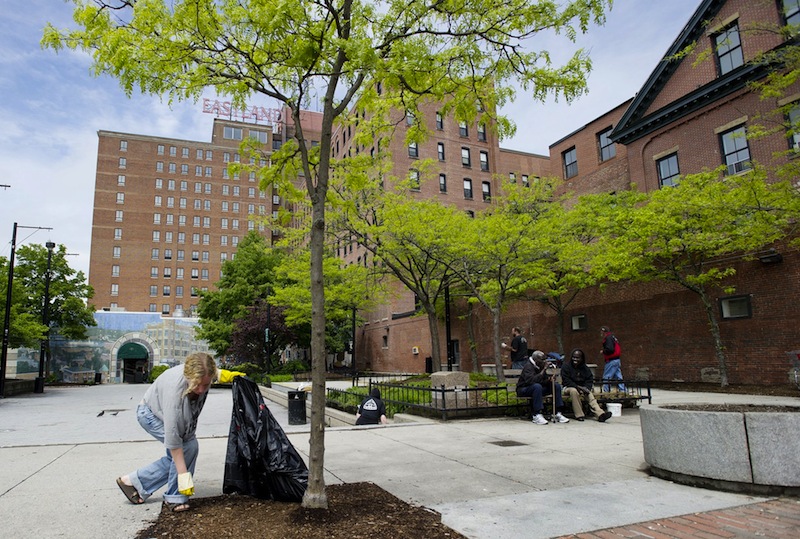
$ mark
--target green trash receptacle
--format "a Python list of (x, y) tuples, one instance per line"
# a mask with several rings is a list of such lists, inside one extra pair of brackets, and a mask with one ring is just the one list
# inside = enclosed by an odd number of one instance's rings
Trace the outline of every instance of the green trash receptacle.
[(302, 425), (306, 424), (306, 391), (288, 391), (288, 421), (290, 425)]

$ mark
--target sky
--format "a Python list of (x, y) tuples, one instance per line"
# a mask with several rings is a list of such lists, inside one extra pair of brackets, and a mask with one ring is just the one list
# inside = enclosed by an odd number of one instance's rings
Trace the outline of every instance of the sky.
[[(66, 245), (70, 265), (88, 276), (95, 171), (99, 130), (210, 142), (213, 117), (202, 112), (201, 103), (178, 103), (170, 107), (157, 96), (132, 95), (128, 97), (112, 77), (92, 75), (89, 56), (81, 52), (44, 50), (39, 46), (43, 29), (48, 22), (59, 28), (73, 28), (72, 3), (61, 0), (4, 0), (0, 20), (0, 186), (0, 203), (0, 256), (9, 258), (15, 221), (17, 225), (16, 245), (53, 243)], [(589, 51), (594, 67), (588, 78), (589, 92), (572, 103), (548, 101), (536, 104), (520, 90), (514, 103), (501, 110), (517, 124), (516, 136), (500, 142), (503, 148), (548, 155), (548, 146), (634, 96), (692, 15), (701, 0), (615, 0), (604, 27), (593, 26), (576, 44), (554, 36), (538, 38), (530, 46), (549, 50), (555, 61), (569, 57), (579, 46)], [(272, 107), (277, 105), (253, 97), (251, 104)]]

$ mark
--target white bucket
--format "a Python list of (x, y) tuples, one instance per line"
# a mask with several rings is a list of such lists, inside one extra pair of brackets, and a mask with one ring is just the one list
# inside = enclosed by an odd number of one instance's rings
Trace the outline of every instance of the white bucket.
[(622, 414), (622, 404), (618, 403), (608, 403), (606, 406), (608, 411), (612, 413), (612, 417), (620, 417)]

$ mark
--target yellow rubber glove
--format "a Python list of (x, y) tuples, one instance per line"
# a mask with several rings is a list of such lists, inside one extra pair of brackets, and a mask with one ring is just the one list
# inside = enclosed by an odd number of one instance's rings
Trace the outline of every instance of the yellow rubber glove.
[(194, 495), (194, 486), (191, 473), (190, 472), (186, 472), (178, 475), (178, 489), (179, 493), (188, 496)]
[(219, 369), (219, 383), (231, 383), (236, 376), (245, 376), (246, 374), (242, 372)]

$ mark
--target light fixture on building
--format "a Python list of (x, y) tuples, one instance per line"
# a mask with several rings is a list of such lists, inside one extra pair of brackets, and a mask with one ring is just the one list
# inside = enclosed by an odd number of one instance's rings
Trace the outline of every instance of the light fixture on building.
[(770, 249), (770, 250), (763, 253), (758, 256), (759, 261), (764, 264), (773, 264), (782, 262), (783, 258), (781, 254), (774, 249)]

